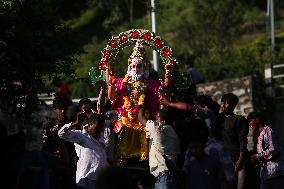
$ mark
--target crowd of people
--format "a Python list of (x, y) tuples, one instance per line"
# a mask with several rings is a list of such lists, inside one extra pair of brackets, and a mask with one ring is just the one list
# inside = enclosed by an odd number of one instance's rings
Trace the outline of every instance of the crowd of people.
[[(198, 96), (192, 101), (181, 100), (169, 101), (161, 96), (159, 101), (166, 106), (157, 112), (155, 119), (146, 118), (144, 107), (139, 110), (137, 117), (141, 124), (145, 127), (146, 137), (149, 144), (149, 152), (147, 162), (149, 162), (149, 173), (154, 176), (152, 187), (159, 188), (226, 188), (230, 189), (237, 188), (282, 188), (284, 180), (284, 154), (273, 129), (266, 125), (263, 115), (259, 112), (251, 112), (247, 118), (233, 113), (238, 101), (238, 97), (230, 92), (222, 96), (219, 113), (217, 105), (210, 96), (202, 95)], [(51, 165), (52, 174), (49, 178), (51, 188), (98, 188), (115, 188), (119, 184), (124, 188), (143, 188), (143, 179), (136, 179), (121, 163), (120, 156), (117, 156), (117, 147), (121, 136), (121, 132), (116, 133), (113, 129), (118, 118), (116, 111), (109, 109), (105, 109), (104, 113), (98, 114), (96, 108), (91, 100), (84, 98), (79, 103), (78, 111), (71, 122), (66, 120), (66, 106), (60, 106), (60, 101), (54, 101), (54, 110), (57, 115), (57, 123), (44, 128), (43, 137), (43, 151), (54, 155), (58, 166)], [(253, 151), (247, 150), (247, 141), (249, 126), (253, 129), (258, 139)], [(110, 184), (107, 179), (101, 175), (116, 174), (117, 180), (115, 185)], [(121, 177), (120, 173), (127, 176)], [(148, 188), (145, 183), (144, 188)], [(125, 157), (124, 161), (129, 160)]]
[[(196, 95), (196, 91), (190, 91), (182, 95), (172, 92), (172, 86), (166, 85), (150, 77), (149, 67), (142, 47), (138, 44), (131, 55), (128, 64), (128, 70), (125, 78), (116, 78), (106, 73), (107, 87), (102, 89), (99, 100), (95, 103), (87, 98), (80, 99), (76, 112), (67, 117), (67, 110), (70, 105), (69, 91), (67, 98), (56, 97), (53, 103), (53, 110), (56, 114), (56, 119), (48, 121), (43, 128), (42, 149), (32, 150), (24, 154), (18, 161), (16, 178), (17, 182), (13, 183), (14, 188), (43, 188), (60, 189), (64, 188), (95, 189), (128, 188), (148, 188), (165, 189), (169, 188), (204, 189), (242, 189), (246, 188), (275, 189), (284, 188), (284, 153), (274, 130), (267, 125), (261, 112), (252, 112), (246, 117), (233, 113), (239, 100), (235, 94), (227, 93), (222, 96), (220, 105), (208, 95)], [(137, 160), (138, 164), (147, 163), (147, 172), (152, 175), (153, 181), (149, 183), (144, 179), (131, 173), (127, 166), (127, 161)], [(250, 126), (255, 132), (255, 148), (247, 149), (247, 139)], [(39, 182), (28, 182), (34, 178)], [(170, 96), (166, 91), (171, 90)]]

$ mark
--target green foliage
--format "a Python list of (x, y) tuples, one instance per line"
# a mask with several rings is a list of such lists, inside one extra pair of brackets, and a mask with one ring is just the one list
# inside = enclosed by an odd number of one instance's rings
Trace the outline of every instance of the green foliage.
[[(211, 81), (243, 76), (256, 73), (263, 74), (263, 67), (265, 63), (278, 60), (278, 56), (274, 57), (270, 52), (269, 47), (269, 40), (266, 35), (251, 35), (250, 32), (260, 32), (265, 30), (263, 23), (265, 23), (265, 5), (251, 1), (217, 0), (216, 1), (208, 0), (201, 1), (197, 0), (179, 0), (175, 1), (167, 0), (157, 1), (157, 34), (166, 39), (174, 51), (175, 55), (180, 63), (179, 68), (182, 72), (185, 64), (194, 60), (195, 65), (203, 75), (206, 81)], [(81, 62), (82, 58), (88, 63), (83, 65), (90, 68), (97, 65), (101, 57), (100, 51), (107, 45), (107, 40), (111, 35), (115, 36), (119, 33), (134, 28), (142, 28), (151, 29), (150, 14), (150, 1), (144, 6), (137, 7), (133, 5), (133, 19), (130, 23), (130, 19), (131, 6), (130, 1), (119, 1), (112, 5), (109, 4), (113, 1), (107, 1), (101, 4), (107, 5), (105, 13), (109, 15), (102, 20), (103, 30), (108, 32), (104, 40), (100, 41), (100, 36), (93, 37), (93, 41), (87, 45), (93, 51), (87, 50), (78, 61)], [(131, 48), (127, 48), (124, 52), (120, 53), (115, 61), (114, 65), (117, 75), (121, 76), (125, 73), (127, 60)], [(76, 71), (84, 69), (84, 75), (88, 70), (81, 66)], [(148, 12), (143, 9), (148, 5)], [(162, 76), (162, 69), (160, 74)]]
[(284, 58), (283, 53), (283, 49), (278, 53), (272, 53), (269, 47), (267, 39), (262, 38), (264, 37), (259, 37), (253, 43), (242, 46), (225, 48), (220, 50), (221, 49), (213, 49), (209, 54), (210, 59), (207, 56), (196, 58), (197, 67), (205, 77), (206, 81), (210, 81), (221, 80), (225, 78), (233, 78), (245, 76), (250, 75), (262, 75), (263, 77), (265, 64), (271, 63), (272, 64), (279, 64), (283, 62)]
[[(73, 73), (72, 64), (76, 62), (74, 55), (78, 49), (72, 46), (70, 28), (61, 21), (57, 9), (57, 4), (52, 1), (46, 0), (27, 0), (25, 1), (12, 1), (10, 6), (8, 7), (2, 4), (0, 9), (3, 14), (0, 14), (0, 35), (1, 47), (0, 54), (1, 58), (0, 63), (3, 67), (5, 64), (5, 69), (1, 69), (0, 74), (0, 85), (4, 90), (1, 96), (1, 102), (9, 100), (7, 103), (14, 101), (17, 96), (25, 96), (34, 98), (38, 92), (44, 90), (43, 80), (43, 76), (48, 75), (50, 76), (62, 73), (69, 75)], [(16, 86), (12, 83), (16, 81), (21, 83), (20, 89), (14, 91)], [(27, 108), (33, 103), (31, 100), (30, 104), (26, 104)], [(12, 90), (16, 93), (11, 93)]]
[(194, 15), (196, 23), (195, 25), (198, 29), (195, 35), (198, 40), (197, 47), (200, 47), (204, 49), (219, 47), (223, 47), (228, 45), (236, 39), (239, 35), (239, 27), (242, 22), (242, 17), (244, 9), (243, 5), (237, 1), (231, 0), (221, 0), (215, 1), (207, 0), (203, 1), (193, 0), (194, 8)]
[[(12, 94), (11, 96), (25, 95), (31, 92), (34, 96), (55, 75), (65, 75), (73, 91), (73, 95), (78, 98), (96, 95), (96, 89), (88, 84), (89, 80), (88, 73), (91, 67), (97, 67), (101, 58), (101, 50), (106, 47), (111, 36), (116, 36), (120, 33), (135, 28), (142, 28), (151, 30), (151, 15), (150, 0), (59, 0), (2, 0), (0, 4), (0, 63), (6, 67), (0, 70), (0, 85), (9, 88), (13, 88), (12, 81), (20, 81), (23, 85), (21, 94)], [(157, 1), (157, 34), (166, 40), (173, 49), (174, 55), (180, 63), (179, 68), (182, 72), (185, 64), (194, 61), (195, 65), (206, 81), (212, 81), (248, 75), (256, 73), (263, 74), (263, 66), (267, 63), (283, 62), (283, 33), (276, 36), (277, 53), (272, 55), (270, 48), (270, 40), (266, 32), (266, 2), (256, 1), (214, 0), (164, 0)], [(132, 46), (119, 53), (113, 65), (114, 69), (118, 76), (123, 76), (126, 70), (127, 60)], [(284, 4), (282, 1), (275, 1), (276, 7), (276, 24), (278, 28), (277, 32), (283, 32), (283, 25), (281, 26), (281, 16)], [(151, 49), (147, 49), (151, 60)]]

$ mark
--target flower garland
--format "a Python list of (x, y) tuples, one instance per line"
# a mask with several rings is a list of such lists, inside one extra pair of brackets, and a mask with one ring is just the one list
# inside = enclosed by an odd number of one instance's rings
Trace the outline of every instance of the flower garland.
[[(144, 104), (145, 96), (144, 92), (145, 86), (146, 85), (143, 85), (141, 81), (136, 81), (132, 83), (132, 82), (128, 75), (126, 74), (124, 79), (123, 80), (126, 89), (126, 93), (123, 97), (124, 102), (123, 103), (123, 109), (126, 111), (120, 116), (121, 118), (122, 124), (128, 127), (132, 128), (136, 130), (144, 130), (144, 126), (138, 121), (137, 116), (139, 111)], [(137, 98), (131, 95), (126, 95), (134, 89), (140, 94), (138, 99)]]
[[(102, 57), (100, 62), (97, 67), (92, 67), (89, 74), (93, 83), (95, 83), (99, 80), (105, 80), (104, 75), (105, 72), (108, 64), (109, 66), (114, 61), (121, 50), (134, 44), (139, 41), (143, 44), (141, 45), (146, 45), (156, 51), (157, 51), (161, 58), (163, 64), (171, 64), (165, 68), (167, 72), (167, 69), (172, 69), (179, 63), (174, 56), (174, 53), (172, 49), (164, 39), (160, 36), (155, 33), (148, 30), (142, 29), (133, 29), (126, 31), (122, 32), (117, 36), (112, 36), (109, 40), (108, 45), (101, 51)], [(114, 71), (110, 69), (110, 75), (115, 75)]]

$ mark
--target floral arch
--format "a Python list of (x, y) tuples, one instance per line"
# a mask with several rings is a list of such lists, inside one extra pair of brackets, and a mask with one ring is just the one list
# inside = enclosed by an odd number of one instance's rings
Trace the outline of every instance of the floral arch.
[[(105, 76), (106, 66), (109, 64), (111, 67), (111, 64), (116, 57), (120, 50), (135, 44), (138, 40), (142, 45), (146, 45), (154, 50), (156, 50), (160, 56), (164, 65), (166, 76), (169, 76), (169, 73), (173, 73), (172, 72), (178, 62), (173, 56), (173, 52), (172, 48), (168, 46), (167, 42), (162, 38), (153, 32), (143, 29), (133, 29), (121, 33), (117, 36), (111, 38), (108, 43), (107, 47), (102, 50), (102, 57), (100, 62), (99, 67), (92, 67), (89, 73), (92, 82), (94, 83), (100, 80), (105, 80)], [(114, 74), (112, 70), (110, 70), (110, 75)]]

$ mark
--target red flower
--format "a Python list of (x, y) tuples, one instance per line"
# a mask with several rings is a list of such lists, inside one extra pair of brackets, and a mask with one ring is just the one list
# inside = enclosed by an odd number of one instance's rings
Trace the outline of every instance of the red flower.
[(154, 46), (157, 48), (161, 48), (164, 44), (164, 42), (162, 40), (158, 39), (157, 38), (154, 42)]
[(172, 55), (172, 50), (168, 48), (166, 48), (162, 50), (162, 56), (165, 57), (171, 57)]
[(148, 32), (143, 35), (143, 39), (147, 41), (151, 41), (153, 37), (151, 33), (149, 32)]
[(169, 64), (170, 62), (170, 64), (175, 66), (177, 62), (175, 61), (177, 60), (170, 60)]
[(110, 64), (108, 60), (105, 60), (101, 62), (100, 65), (101, 69), (104, 71), (105, 71), (109, 64)]
[(139, 39), (140, 37), (140, 32), (138, 31), (133, 31), (132, 34), (132, 38), (135, 39)]
[(107, 59), (111, 56), (111, 51), (108, 50), (104, 50), (103, 53), (103, 57)]
[(116, 39), (112, 39), (109, 43), (109, 45), (113, 48), (117, 48), (118, 46), (118, 41)]
[(123, 36), (122, 34), (120, 38), (121, 42), (121, 43), (125, 43), (128, 39), (128, 36), (125, 34), (123, 34)]

